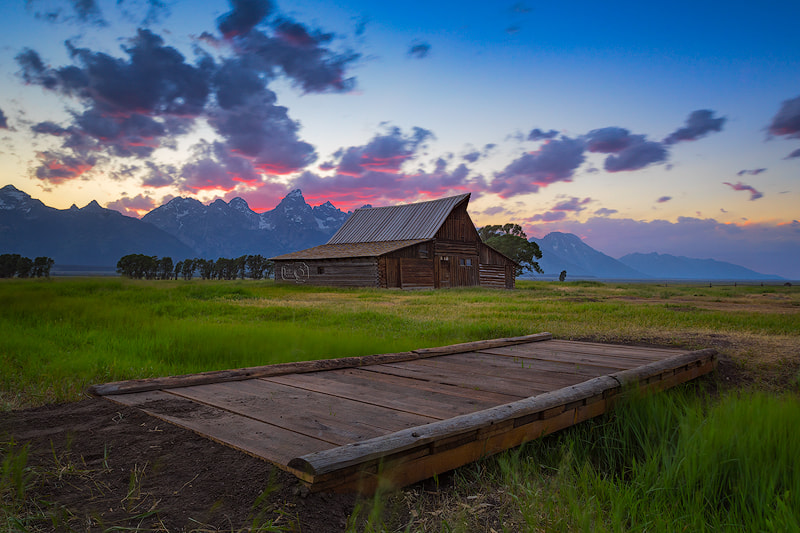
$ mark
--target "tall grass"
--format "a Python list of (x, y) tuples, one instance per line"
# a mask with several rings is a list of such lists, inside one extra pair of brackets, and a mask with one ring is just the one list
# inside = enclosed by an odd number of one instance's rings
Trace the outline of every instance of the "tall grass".
[[(710, 310), (701, 305), (734, 288), (669, 287), (681, 298), (691, 297), (701, 304), (646, 303), (640, 300), (663, 288), (635, 285), (621, 287), (592, 283), (520, 282), (516, 292), (475, 288), (419, 292), (308, 287), (249, 281), (218, 282), (198, 281), (134, 281), (117, 278), (39, 280), (2, 280), (0, 291), (0, 409), (78, 399), (90, 383), (302, 360), (383, 353), (474, 340), (549, 331), (563, 338), (594, 338), (613, 341), (670, 343), (691, 347), (686, 334), (715, 334), (798, 337), (797, 313), (765, 311), (750, 304), (735, 312)], [(780, 287), (768, 295), (756, 287), (736, 288), (739, 299), (782, 297), (788, 305), (800, 305), (800, 290)]]
[[(630, 401), (598, 421), (583, 424), (550, 439), (532, 443), (526, 450), (507, 454), (498, 459), (505, 487), (519, 497), (523, 522), (530, 528), (546, 527), (555, 530), (636, 531), (800, 531), (800, 441), (795, 433), (800, 423), (800, 400), (795, 396), (773, 396), (762, 393), (732, 394), (711, 405), (686, 390)], [(548, 499), (556, 503), (558, 514), (541, 514), (541, 487), (546, 487)], [(520, 481), (533, 478), (534, 483)]]

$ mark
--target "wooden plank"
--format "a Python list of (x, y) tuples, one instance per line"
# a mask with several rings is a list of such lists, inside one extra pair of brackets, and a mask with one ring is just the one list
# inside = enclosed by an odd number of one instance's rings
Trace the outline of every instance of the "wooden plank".
[[(369, 440), (292, 459), (288, 466), (302, 471), (313, 478), (314, 483), (335, 484), (343, 480), (351, 480), (381, 463), (401, 465), (405, 462), (414, 466), (392, 475), (412, 477), (429, 466), (439, 472), (452, 464), (475, 457), (479, 450), (495, 449), (494, 445), (489, 446), (486, 435), (496, 435), (496, 450), (504, 449), (523, 439), (532, 438), (530, 428), (540, 428), (552, 419), (555, 428), (570, 425), (584, 416), (592, 416), (606, 408), (600, 402), (607, 402), (632, 384), (649, 381), (652, 376), (660, 379), (671, 372), (671, 380), (684, 373), (685, 379), (713, 368), (715, 350), (701, 350), (652, 363), (633, 372), (623, 370), (617, 377), (603, 376), (566, 388), (482, 411), (464, 415)], [(445, 455), (438, 459), (425, 459), (440, 441), (456, 441), (456, 449), (471, 450), (454, 459), (452, 455)], [(509, 419), (514, 421), (514, 430), (509, 429)], [(501, 432), (492, 432), (495, 427), (503, 427)]]
[(296, 456), (299, 450), (320, 451), (334, 447), (333, 444), (309, 437), (219, 409), (193, 402), (163, 391), (147, 391), (109, 397), (114, 402), (139, 408), (151, 415), (165, 421), (195, 432), (203, 436), (269, 461), (302, 477), (303, 473), (287, 466), (289, 461)]
[(468, 351), (479, 346), (486, 347), (504, 346), (552, 339), (551, 334), (545, 332), (531, 335), (473, 342), (435, 348), (431, 348), (399, 353), (370, 355), (366, 356), (285, 363), (229, 370), (212, 371), (186, 375), (132, 380), (93, 385), (87, 390), (90, 394), (98, 396), (155, 390), (222, 382), (233, 381), (295, 373), (315, 372), (325, 370), (356, 367), (417, 359), (461, 351)]
[[(620, 368), (631, 368), (651, 363), (665, 358), (665, 354), (651, 355), (637, 355), (633, 353), (614, 352), (610, 350), (602, 351), (589, 347), (571, 346), (566, 347), (553, 345), (545, 346), (532, 346), (514, 350), (502, 347), (493, 349), (480, 350), (481, 352), (494, 355), (500, 355), (514, 357), (524, 357), (555, 361), (568, 362), (590, 365), (610, 366)], [(687, 353), (684, 351), (671, 352), (668, 356), (672, 356), (682, 353)]]
[(447, 371), (453, 373), (470, 373), (485, 376), (490, 376), (527, 384), (537, 389), (551, 390), (575, 384), (586, 379), (585, 377), (568, 374), (556, 374), (552, 373), (544, 374), (529, 367), (524, 368), (520, 365), (502, 366), (499, 362), (497, 365), (485, 364), (478, 366), (476, 364), (457, 359), (461, 354), (430, 359), (405, 362), (403, 366), (420, 367)]
[(478, 373), (466, 372), (421, 366), (417, 366), (402, 363), (396, 364), (375, 365), (368, 367), (370, 371), (409, 378), (452, 386), (496, 393), (508, 394), (524, 398), (552, 390), (552, 387), (535, 386), (530, 383), (512, 380), (500, 377), (483, 375)]
[(314, 438), (340, 445), (371, 438), (402, 429), (432, 422), (433, 418), (394, 412), (371, 405), (256, 379), (230, 383), (212, 384), (176, 389), (172, 393), (189, 399), (220, 408)]
[(681, 353), (686, 353), (686, 350), (675, 348), (661, 348), (657, 347), (613, 344), (608, 344), (583, 341), (573, 341), (561, 339), (554, 339), (552, 346), (556, 349), (573, 350), (585, 353), (611, 354), (641, 358), (660, 359)]
[(518, 369), (524, 369), (543, 374), (559, 374), (574, 375), (582, 379), (590, 379), (601, 375), (613, 373), (622, 370), (628, 367), (601, 366), (559, 361), (552, 361), (532, 357), (500, 356), (483, 352), (468, 352), (470, 353), (455, 354), (448, 357), (454, 360), (474, 364), (476, 368), (503, 368), (513, 372)]
[(442, 419), (487, 408), (498, 403), (465, 398), (441, 392), (429, 391), (422, 393), (418, 390), (409, 388), (402, 385), (373, 380), (364, 375), (355, 375), (334, 371), (321, 373), (289, 375), (264, 378), (274, 382), (359, 401), (367, 401), (371, 404), (410, 413)]
[(619, 382), (607, 376), (603, 376), (574, 386), (477, 412), (459, 416), (361, 442), (303, 456), (292, 460), (288, 465), (313, 475), (315, 478), (336, 472), (387, 456), (427, 447), (438, 440), (461, 434), (473, 433), (478, 437), (480, 430), (518, 418), (542, 413), (550, 409), (561, 407), (571, 403), (600, 395), (606, 390), (619, 388)]
[(459, 386), (417, 378), (397, 376), (377, 370), (377, 365), (373, 366), (342, 370), (341, 372), (357, 374), (368, 374), (372, 380), (400, 385), (407, 388), (423, 391), (443, 392), (454, 396), (491, 402), (497, 405), (507, 403), (529, 396), (531, 394), (517, 395), (483, 390), (473, 387)]

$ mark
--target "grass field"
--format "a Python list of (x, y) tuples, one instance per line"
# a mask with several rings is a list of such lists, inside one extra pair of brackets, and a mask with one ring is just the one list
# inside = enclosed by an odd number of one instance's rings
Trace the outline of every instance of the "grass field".
[[(459, 469), (447, 489), (431, 491), (408, 489), (366, 501), (352, 519), (352, 528), (361, 530), (490, 531), (546, 530), (673, 531), (680, 524), (687, 530), (786, 531), (800, 530), (800, 445), (790, 429), (800, 427), (800, 287), (743, 287), (665, 286), (583, 282), (519, 282), (517, 291), (470, 289), (413, 292), (360, 289), (328, 289), (250, 281), (135, 281), (113, 278), (2, 280), (0, 293), (0, 411), (81, 399), (91, 383), (312, 359), (384, 353), (549, 330), (557, 338), (717, 349), (722, 359), (720, 376), (653, 398), (640, 400), (610, 415), (508, 453)], [(13, 480), (20, 458), (9, 453), (3, 457), (3, 479)]]

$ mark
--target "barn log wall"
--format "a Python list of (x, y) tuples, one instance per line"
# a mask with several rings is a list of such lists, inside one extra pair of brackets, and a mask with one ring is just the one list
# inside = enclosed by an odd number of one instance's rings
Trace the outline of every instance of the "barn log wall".
[(310, 260), (300, 261), (276, 261), (275, 272), (276, 281), (280, 283), (288, 283), (327, 286), (354, 287), (379, 287), (379, 281), (378, 262), (377, 258), (349, 258), (345, 259)]

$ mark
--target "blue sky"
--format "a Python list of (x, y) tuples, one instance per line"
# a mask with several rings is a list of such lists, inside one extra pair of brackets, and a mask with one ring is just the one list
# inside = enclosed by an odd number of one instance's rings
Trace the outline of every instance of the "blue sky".
[(800, 3), (795, 2), (551, 3), (301, 1), (276, 3), (256, 0), (190, 2), (149, 0), (33, 0), (0, 5), (0, 140), (0, 168), (7, 182), (57, 208), (93, 201), (137, 217), (175, 196), (192, 196), (204, 201), (241, 196), (258, 212), (272, 208), (289, 190), (300, 188), (311, 205), (330, 200), (341, 209), (415, 201), (471, 191), (470, 213), (477, 224), (519, 222), (535, 238), (552, 231), (571, 231), (611, 256), (650, 251), (729, 261), (769, 273), (800, 279), (800, 49), (796, 34)]

